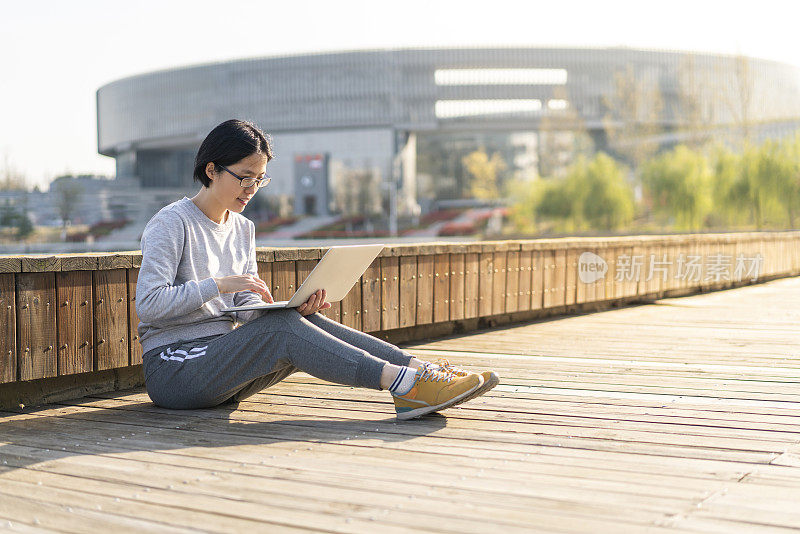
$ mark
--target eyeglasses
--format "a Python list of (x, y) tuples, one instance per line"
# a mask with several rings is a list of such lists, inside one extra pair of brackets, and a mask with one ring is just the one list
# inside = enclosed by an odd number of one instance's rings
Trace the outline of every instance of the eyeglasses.
[(270, 183), (271, 179), (265, 172), (262, 177), (254, 178), (246, 177), (242, 177), (233, 172), (229, 169), (223, 165), (217, 164), (221, 168), (239, 180), (242, 187), (247, 188), (255, 185), (259, 188), (264, 187)]

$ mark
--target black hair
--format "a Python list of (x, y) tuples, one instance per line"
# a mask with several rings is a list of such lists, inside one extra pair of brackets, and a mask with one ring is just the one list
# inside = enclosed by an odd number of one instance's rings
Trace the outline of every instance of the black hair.
[(218, 165), (231, 165), (255, 153), (264, 154), (269, 162), (274, 156), (270, 136), (264, 133), (253, 123), (236, 119), (230, 119), (219, 124), (208, 134), (199, 147), (194, 166), (194, 180), (201, 182), (205, 187), (209, 187), (211, 181), (206, 173), (206, 168), (209, 162), (213, 162), (217, 173), (222, 170)]

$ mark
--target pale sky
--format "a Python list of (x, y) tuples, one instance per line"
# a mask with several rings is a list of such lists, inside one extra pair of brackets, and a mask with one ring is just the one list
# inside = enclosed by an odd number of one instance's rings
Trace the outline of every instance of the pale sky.
[(800, 41), (797, 23), (800, 4), (797, 0), (724, 1), (522, 0), (369, 0), (217, 1), (0, 0), (0, 167), (5, 159), (28, 176), (28, 184), (44, 186), (55, 176), (66, 172), (114, 174), (113, 160), (97, 154), (95, 90), (115, 79), (154, 70), (229, 59), (323, 51), (435, 46), (621, 46), (743, 54), (800, 65)]

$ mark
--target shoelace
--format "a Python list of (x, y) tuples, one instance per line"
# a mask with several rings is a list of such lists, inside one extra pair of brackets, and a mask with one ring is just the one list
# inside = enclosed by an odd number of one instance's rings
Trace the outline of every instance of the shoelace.
[(463, 369), (453, 365), (446, 359), (441, 359), (436, 362), (440, 367), (440, 370), (450, 373), (456, 376), (465, 376), (470, 373)]
[(419, 380), (432, 381), (439, 381), (444, 380), (448, 382), (453, 380), (455, 378), (452, 374), (432, 369), (429, 365), (425, 365), (419, 368), (422, 370)]

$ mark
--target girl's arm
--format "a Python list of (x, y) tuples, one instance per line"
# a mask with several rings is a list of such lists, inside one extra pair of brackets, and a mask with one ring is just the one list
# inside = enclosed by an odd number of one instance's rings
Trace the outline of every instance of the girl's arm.
[(149, 323), (158, 322), (190, 313), (200, 308), (208, 301), (220, 295), (216, 282), (211, 276), (202, 280), (188, 280), (181, 284), (175, 285), (176, 273), (182, 257), (185, 238), (184, 225), (179, 215), (169, 211), (165, 211), (147, 225), (142, 237), (142, 262), (137, 280), (136, 295), (136, 312), (142, 322)]

